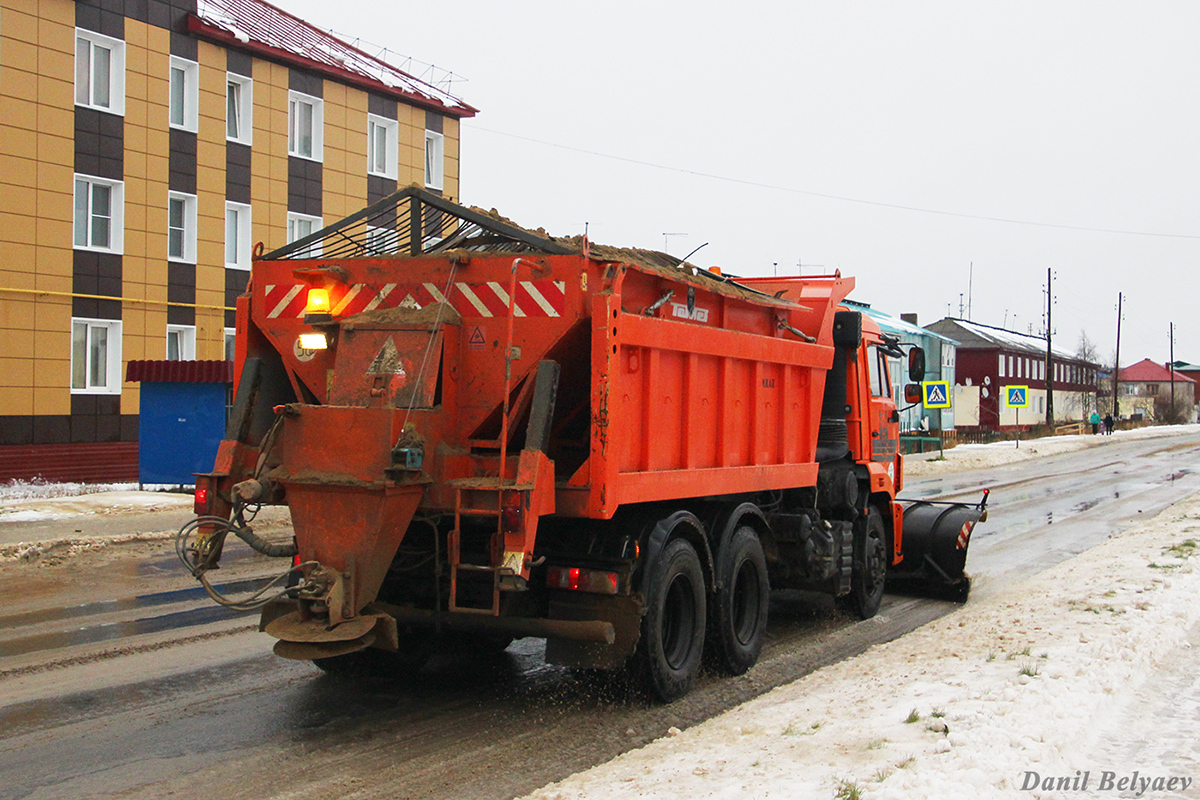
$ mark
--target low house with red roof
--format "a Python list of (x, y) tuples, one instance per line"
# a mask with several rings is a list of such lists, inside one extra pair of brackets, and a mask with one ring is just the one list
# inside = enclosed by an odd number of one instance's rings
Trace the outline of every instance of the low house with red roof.
[(1119, 371), (1118, 396), (1119, 417), (1123, 419), (1140, 419), (1164, 422), (1191, 422), (1196, 420), (1196, 382), (1183, 373), (1148, 359), (1144, 359)]

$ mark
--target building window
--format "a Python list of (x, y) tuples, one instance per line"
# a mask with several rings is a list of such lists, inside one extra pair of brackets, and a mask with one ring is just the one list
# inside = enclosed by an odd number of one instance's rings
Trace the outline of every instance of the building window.
[(194, 264), (196, 260), (197, 234), (197, 196), (175, 192), (168, 192), (168, 256), (170, 260)]
[(426, 130), (425, 135), (425, 187), (441, 190), (443, 186), (444, 138), (442, 134)]
[(79, 105), (117, 114), (124, 115), (124, 87), (125, 45), (123, 41), (85, 30), (76, 28), (75, 76), (75, 103)]
[(398, 122), (374, 115), (368, 115), (368, 173), (392, 179), (398, 178)]
[(167, 325), (166, 330), (166, 359), (172, 361), (195, 360), (195, 350), (196, 330), (195, 326)]
[(224, 359), (228, 361), (235, 361), (236, 347), (236, 328), (223, 328), (224, 344)]
[(120, 253), (123, 246), (123, 182), (76, 174), (74, 184), (74, 248)]
[(323, 126), (323, 100), (293, 91), (289, 95), (289, 154), (321, 162), (323, 156), (322, 130)]
[(1002, 353), (998, 358), (998, 377), (1006, 377), (1005, 361), (1005, 357)]
[(169, 124), (172, 127), (196, 133), (198, 122), (198, 88), (199, 66), (196, 62), (172, 56), (170, 60), (169, 83)]
[(1149, 396), (1156, 396), (1158, 393), (1158, 384), (1152, 383), (1148, 383), (1146, 386), (1146, 394)]
[(227, 128), (226, 135), (228, 140), (248, 145), (252, 144), (252, 94), (253, 84), (250, 78), (232, 73), (227, 73)]
[(227, 202), (225, 216), (225, 266), (231, 268), (250, 269), (251, 244), (250, 240), (251, 210), (250, 206), (237, 203)]
[(366, 231), (366, 245), (371, 254), (388, 254), (394, 252), (397, 244), (397, 238), (393, 229), (388, 227), (380, 227), (368, 225)]
[(121, 321), (72, 318), (71, 377), (71, 392), (77, 394), (120, 394), (121, 388), (120, 376), (121, 356)]
[[(296, 213), (290, 211), (287, 215), (287, 234), (286, 239), (289, 244), (304, 238), (320, 230), (323, 226), (322, 218)], [(304, 257), (317, 257), (321, 255), (322, 249), (319, 241), (293, 255), (300, 255)]]

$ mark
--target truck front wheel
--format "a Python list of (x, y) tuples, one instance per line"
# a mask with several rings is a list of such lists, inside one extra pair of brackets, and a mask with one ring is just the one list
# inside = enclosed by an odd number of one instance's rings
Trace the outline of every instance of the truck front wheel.
[(741, 675), (757, 662), (761, 650), (768, 617), (769, 595), (769, 581), (763, 549), (756, 532), (747, 525), (737, 529), (717, 556), (717, 575), (719, 584), (714, 603), (715, 617), (712, 631), (716, 640), (720, 665), (731, 675)]
[(882, 600), (887, 569), (887, 554), (885, 529), (880, 512), (872, 505), (860, 530), (856, 524), (852, 570), (851, 591), (846, 595), (836, 599), (840, 607), (862, 619), (869, 619), (877, 613)]
[(654, 561), (645, 584), (646, 610), (642, 620), (641, 638), (635, 658), (635, 664), (651, 694), (663, 702), (670, 702), (686, 694), (692, 686), (700, 668), (706, 623), (705, 586), (700, 560), (693, 546), (681, 537), (670, 541)]

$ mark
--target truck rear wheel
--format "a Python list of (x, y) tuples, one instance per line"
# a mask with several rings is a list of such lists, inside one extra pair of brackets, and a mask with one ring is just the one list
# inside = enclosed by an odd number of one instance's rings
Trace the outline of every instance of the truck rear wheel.
[(763, 548), (756, 532), (748, 525), (737, 529), (717, 557), (717, 575), (720, 587), (715, 594), (713, 628), (720, 666), (731, 675), (741, 675), (756, 663), (760, 654), (767, 622), (769, 601), (769, 581)]
[(670, 702), (686, 694), (693, 685), (701, 664), (706, 623), (705, 584), (700, 560), (693, 546), (681, 537), (669, 542), (655, 560), (645, 583), (646, 611), (642, 619), (641, 637), (635, 657), (635, 666), (650, 693), (662, 702)]
[(881, 513), (873, 506), (869, 509), (863, 528), (855, 531), (854, 554), (852, 567), (851, 590), (848, 594), (836, 599), (840, 607), (862, 619), (869, 619), (877, 613), (882, 600), (887, 569), (886, 535)]

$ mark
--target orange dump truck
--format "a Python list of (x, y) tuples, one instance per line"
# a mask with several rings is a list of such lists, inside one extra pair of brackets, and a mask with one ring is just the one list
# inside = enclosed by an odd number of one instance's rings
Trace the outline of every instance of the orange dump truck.
[[(332, 226), (254, 261), (247, 293), (238, 299), (235, 402), (214, 471), (197, 479), (197, 519), (181, 532), (179, 554), (217, 599), (243, 609), (262, 603), (262, 623), (280, 657), (310, 659), (328, 671), (411, 669), (449, 637), (480, 647), (503, 647), (515, 637), (544, 637), (550, 663), (635, 672), (652, 695), (668, 702), (689, 690), (706, 651), (731, 674), (749, 670), (761, 650), (771, 588), (818, 589), (864, 619), (876, 613), (889, 577), (943, 585), (964, 594), (966, 546), (985, 505), (897, 503), (904, 472), (886, 362), (902, 352), (869, 318), (840, 306), (854, 282), (839, 275), (733, 279), (657, 252), (601, 247), (581, 238), (559, 240), (411, 187)], [(264, 552), (294, 559), (276, 593), (231, 602), (207, 583), (229, 532)], [(295, 546), (268, 544), (249, 525), (254, 509), (265, 503), (287, 503), (294, 527)], [(910, 369), (919, 381), (924, 360), (914, 355)]]

